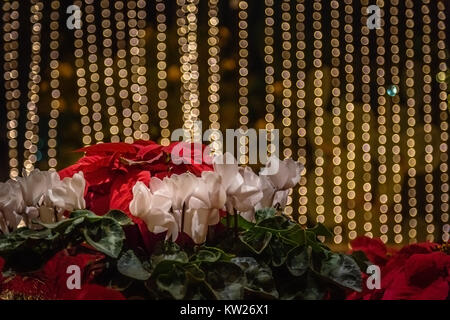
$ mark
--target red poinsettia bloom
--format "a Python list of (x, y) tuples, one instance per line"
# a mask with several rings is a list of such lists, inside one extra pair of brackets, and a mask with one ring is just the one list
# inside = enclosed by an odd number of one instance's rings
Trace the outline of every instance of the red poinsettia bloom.
[[(94, 279), (96, 270), (96, 264), (100, 263), (104, 259), (104, 255), (98, 252), (92, 253), (80, 253), (73, 255), (69, 254), (67, 249), (59, 252), (48, 261), (41, 270), (25, 276), (21, 275), (16, 275), (0, 281), (0, 293), (5, 292), (9, 293), (14, 298), (38, 299), (53, 300), (124, 300), (123, 294), (115, 290), (97, 285), (92, 283)], [(67, 273), (68, 267), (73, 265), (79, 267), (81, 272), (80, 289), (69, 289), (67, 282), (68, 278), (71, 274)]]
[[(383, 246), (375, 240), (357, 239), (356, 245), (352, 242), (353, 249), (358, 248), (366, 253), (367, 257), (375, 264), (381, 268), (381, 289), (369, 290), (365, 284), (368, 276), (363, 273), (363, 292), (349, 294), (348, 299), (387, 300), (441, 300), (448, 299), (450, 292), (450, 256), (443, 252), (439, 251), (440, 245), (433, 243), (423, 243), (408, 245), (391, 256), (383, 254)], [(387, 263), (384, 258), (388, 258)]]
[(364, 252), (368, 259), (375, 264), (380, 266), (385, 265), (388, 260), (388, 251), (385, 245), (380, 239), (376, 238), (373, 239), (368, 237), (359, 237), (351, 241), (351, 246), (353, 251), (360, 251)]
[(69, 177), (82, 170), (86, 179), (87, 191), (85, 196), (87, 208), (99, 215), (105, 214), (112, 209), (118, 209), (123, 211), (137, 224), (126, 230), (127, 235), (132, 234), (139, 230), (141, 235), (141, 239), (133, 239), (145, 247), (148, 251), (152, 251), (156, 239), (163, 239), (162, 235), (154, 235), (149, 232), (144, 222), (138, 218), (132, 216), (129, 210), (129, 204), (133, 198), (132, 189), (135, 184), (140, 181), (148, 185), (152, 177), (164, 178), (173, 174), (181, 174), (185, 172), (190, 172), (198, 176), (204, 171), (212, 171), (211, 158), (207, 157), (205, 150), (206, 146), (199, 144), (180, 142), (176, 142), (165, 147), (151, 141), (137, 141), (133, 144), (119, 143), (104, 143), (83, 148), (78, 150), (86, 154), (77, 163), (59, 172), (60, 178)]

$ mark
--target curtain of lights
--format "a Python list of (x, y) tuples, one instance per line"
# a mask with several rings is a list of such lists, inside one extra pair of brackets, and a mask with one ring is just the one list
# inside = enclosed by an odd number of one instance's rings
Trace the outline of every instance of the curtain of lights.
[[(3, 72), (1, 95), (2, 140), (7, 147), (5, 158), (9, 168), (5, 175), (15, 179), (23, 169), (60, 169), (67, 128), (73, 125), (78, 129), (78, 147), (105, 142), (133, 142), (139, 139), (157, 140), (164, 145), (169, 145), (171, 133), (180, 124), (190, 140), (200, 140), (196, 120), (207, 120), (202, 129), (226, 130), (230, 116), (233, 129), (264, 129), (268, 134), (268, 154), (274, 153), (271, 130), (279, 129), (281, 157), (292, 157), (305, 165), (299, 185), (290, 195), (286, 212), (304, 225), (322, 222), (334, 232), (334, 244), (344, 244), (360, 235), (379, 237), (385, 242), (401, 244), (427, 240), (449, 240), (448, 110), (448, 2), (441, 0), (376, 0), (312, 0), (235, 0), (229, 1), (169, 0), (77, 0), (73, 2), (82, 12), (80, 29), (67, 29), (66, 3), (59, 0), (4, 0), (1, 7), (3, 35), (0, 44)], [(367, 24), (369, 17), (368, 9), (374, 3), (380, 8), (381, 29), (373, 29)], [(240, 136), (241, 163), (249, 163), (249, 139)], [(76, 114), (69, 126), (65, 111), (74, 106)], [(216, 142), (217, 136), (212, 134), (209, 141)], [(223, 146), (215, 144), (213, 150)]]

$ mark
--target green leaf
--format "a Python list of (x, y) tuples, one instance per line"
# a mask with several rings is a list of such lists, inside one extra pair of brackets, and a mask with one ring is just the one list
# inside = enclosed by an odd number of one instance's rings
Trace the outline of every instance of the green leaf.
[(360, 293), (362, 289), (362, 282), (361, 271), (359, 267), (355, 261), (349, 256), (344, 254), (334, 253), (329, 251), (326, 256), (326, 259), (322, 261), (322, 264), (320, 270), (321, 275), (344, 287), (352, 289)]
[(292, 250), (288, 253), (288, 257), (286, 263), (287, 268), (292, 275), (296, 277), (299, 277), (305, 274), (308, 269), (310, 265), (311, 247), (306, 248), (302, 246), (303, 247), (297, 247)]
[(331, 237), (334, 235), (321, 223), (319, 223), (312, 228), (308, 229), (308, 231), (312, 232), (317, 236)]
[[(238, 223), (237, 223), (239, 229), (248, 230), (252, 228), (255, 224), (248, 221), (243, 218), (242, 216), (238, 215), (238, 219), (237, 217)], [(226, 227), (228, 222), (231, 228), (234, 228), (234, 225), (235, 221), (233, 217), (229, 216), (230, 220), (231, 221), (227, 222), (227, 217), (224, 217), (221, 219), (221, 223)]]
[(102, 218), (94, 223), (90, 223), (90, 224), (82, 228), (82, 232), (87, 242), (92, 246), (98, 250), (113, 258), (117, 258), (122, 250), (123, 240), (125, 239), (125, 235), (123, 230), (121, 226), (114, 220), (110, 218)]
[(279, 296), (272, 274), (272, 270), (267, 265), (263, 263), (259, 263), (252, 257), (236, 257), (231, 260), (231, 262), (239, 266), (244, 272), (246, 279), (246, 284), (244, 290), (244, 294), (253, 296), (254, 298), (259, 292), (261, 297), (266, 298), (270, 296), (273, 298), (278, 298)]
[(97, 215), (93, 212), (88, 210), (75, 210), (70, 214), (70, 218), (77, 218), (81, 217), (96, 218), (101, 219), (102, 217)]
[(266, 248), (270, 241), (272, 237), (272, 233), (269, 232), (264, 230), (259, 230), (255, 228), (250, 230), (249, 230), (239, 236), (240, 240), (246, 245), (254, 252), (257, 254), (259, 254)]
[(197, 252), (191, 259), (192, 260), (199, 263), (204, 262), (212, 263), (221, 260), (225, 261), (229, 261), (233, 256), (224, 252), (224, 251), (218, 248), (212, 247), (208, 247), (204, 246), (206, 247), (201, 247)]
[(206, 274), (206, 279), (208, 283), (216, 292), (220, 299), (225, 300), (233, 300), (242, 299), (243, 287), (246, 283), (245, 279), (244, 274), (240, 267), (233, 263), (229, 262), (221, 262), (210, 264), (204, 267)]
[(300, 246), (305, 244), (306, 232), (302, 227), (296, 224), (295, 224), (285, 232), (280, 233), (280, 236), (285, 239), (289, 241), (293, 242)]
[(278, 267), (285, 263), (288, 254), (292, 249), (296, 247), (296, 244), (289, 241), (286, 241), (286, 239), (281, 238), (278, 234), (274, 234), (276, 235), (273, 235), (269, 245), (270, 251), (269, 250), (272, 263), (273, 266)]
[(123, 212), (119, 210), (110, 210), (105, 216), (113, 219), (117, 222), (122, 226), (126, 226), (133, 225), (133, 223), (131, 219)]
[(275, 216), (276, 214), (276, 209), (272, 208), (265, 208), (263, 209), (257, 210), (255, 213), (255, 218), (257, 223), (258, 223), (264, 220)]
[(273, 232), (282, 231), (286, 231), (293, 227), (294, 224), (285, 217), (283, 216), (273, 216), (275, 217), (270, 217), (263, 220), (257, 223), (256, 227), (260, 228), (264, 228), (268, 230)]
[(132, 250), (128, 250), (121, 256), (117, 263), (117, 268), (120, 273), (131, 278), (144, 281), (150, 278), (151, 274), (146, 270), (141, 262)]
[(160, 262), (165, 261), (172, 261), (182, 263), (188, 263), (189, 259), (188, 255), (183, 251), (180, 248), (177, 244), (171, 242), (166, 241), (159, 243), (156, 248), (154, 253), (151, 258), (151, 264), (154, 269)]
[(168, 273), (160, 274), (156, 279), (156, 285), (160, 291), (168, 293), (175, 299), (181, 300), (185, 297), (187, 290), (187, 279), (184, 270), (179, 267), (175, 264), (172, 264), (170, 269)]

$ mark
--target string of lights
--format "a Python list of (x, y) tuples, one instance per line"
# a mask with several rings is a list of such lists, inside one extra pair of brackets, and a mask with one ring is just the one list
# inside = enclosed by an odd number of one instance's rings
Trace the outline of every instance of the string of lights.
[[(394, 212), (394, 221), (395, 223), (393, 227), (395, 243), (400, 243), (404, 240), (401, 234), (402, 228), (402, 208), (401, 183), (402, 179), (400, 173), (400, 114), (399, 95), (394, 95), (392, 98), (393, 105), (392, 106), (392, 140), (393, 144), (392, 153), (393, 192)], [(400, 81), (399, 74), (399, 69), (398, 65), (400, 60), (399, 54), (398, 21), (398, 0), (390, 0), (390, 18), (391, 26), (390, 30), (391, 34), (390, 38), (391, 62), (391, 69), (390, 67), (392, 86), (397, 89)]]
[(186, 137), (189, 141), (200, 141), (200, 134), (198, 126), (196, 122), (199, 116), (199, 109), (200, 105), (198, 84), (199, 76), (197, 44), (197, 26), (198, 0), (176, 0), (179, 7), (177, 23), (179, 27), (178, 30), (180, 50), (181, 56), (180, 60), (181, 66), (181, 80), (182, 84), (181, 91), (181, 97), (184, 125)]
[[(209, 55), (208, 64), (209, 68), (208, 70), (209, 74), (208, 81), (209, 85), (208, 90), (209, 94), (208, 98), (209, 106), (209, 115), (210, 129), (220, 131), (219, 115), (220, 103), (220, 96), (219, 92), (220, 88), (220, 73), (219, 75), (220, 67), (219, 63), (220, 61), (220, 54), (219, 39), (218, 35), (219, 31), (218, 24), (219, 26), (219, 19), (218, 15), (219, 11), (219, 0), (208, 0), (208, 27), (209, 25), (208, 34)], [(220, 144), (219, 137), (213, 132), (210, 138), (212, 145), (212, 151), (221, 150), (223, 146)]]
[[(81, 122), (83, 135), (82, 140), (84, 146), (90, 145), (92, 140), (91, 139), (90, 134), (92, 130), (90, 126), (89, 108), (87, 106), (87, 102), (86, 73), (84, 57), (84, 33), (83, 28), (74, 30), (74, 35), (75, 39), (74, 44), (75, 49), (74, 53), (77, 78), (78, 94), (78, 103), (80, 107)], [(74, 1), (74, 4), (81, 8), (82, 6), (82, 0)]]
[(315, 156), (315, 192), (316, 212), (317, 216), (316, 218), (317, 222), (324, 223), (325, 219), (324, 212), (324, 186), (323, 188), (324, 181), (323, 176), (324, 154), (322, 147), (323, 142), (322, 131), (322, 126), (324, 125), (323, 116), (324, 112), (323, 103), (323, 92), (322, 87), (323, 71), (321, 70), (322, 66), (322, 39), (323, 35), (321, 30), (322, 26), (321, 19), (322, 21), (322, 4), (321, 0), (315, 0), (313, 4), (313, 12), (314, 48), (313, 52), (314, 78), (314, 101), (315, 113), (314, 130)]
[(145, 37), (146, 33), (145, 29), (146, 25), (146, 13), (145, 9), (147, 4), (146, 0), (139, 0), (137, 1), (127, 1), (128, 13), (127, 11), (130, 41), (131, 67), (131, 85), (130, 89), (132, 96), (132, 105), (133, 135), (134, 139), (143, 139), (147, 140), (150, 138), (148, 132), (149, 129), (148, 124), (149, 119), (148, 114), (148, 103), (146, 81), (146, 72), (147, 74), (145, 54), (146, 56), (146, 42)]
[(60, 99), (61, 93), (59, 89), (60, 84), (59, 77), (59, 36), (60, 38), (59, 29), (59, 18), (60, 0), (53, 0), (51, 4), (52, 11), (50, 15), (51, 22), (50, 23), (50, 56), (51, 80), (50, 84), (52, 101), (51, 102), (51, 107), (48, 135), (48, 143), (47, 141), (48, 149), (47, 153), (48, 155), (48, 162), (49, 170), (55, 170), (58, 162), (56, 158), (57, 154), (57, 132), (60, 104)]
[(102, 0), (100, 4), (102, 9), (101, 11), (102, 21), (103, 49), (104, 79), (103, 81), (105, 89), (105, 101), (108, 115), (110, 139), (111, 142), (116, 142), (120, 141), (119, 133), (117, 111), (115, 95), (114, 79), (113, 77), (114, 71), (113, 67), (114, 61), (112, 57), (113, 53), (112, 48), (112, 34), (110, 2), (109, 0)]
[(378, 177), (379, 209), (380, 213), (379, 217), (380, 227), (380, 238), (385, 244), (388, 240), (388, 227), (387, 223), (388, 219), (387, 212), (388, 212), (387, 181), (386, 175), (387, 171), (386, 160), (386, 100), (385, 95), (386, 91), (385, 86), (385, 57), (384, 23), (384, 1), (377, 1), (377, 5), (380, 7), (381, 21), (381, 28), (376, 29), (377, 55), (376, 61), (377, 63), (377, 93), (378, 97), (377, 100), (378, 108), (377, 106), (378, 144)]
[(98, 51), (95, 18), (95, 13), (94, 0), (85, 0), (86, 6), (85, 5), (87, 28), (88, 57), (90, 77), (89, 78), (90, 100), (92, 104), (92, 111), (91, 116), (92, 122), (92, 128), (89, 127), (91, 141), (97, 143), (103, 141), (104, 135), (102, 131), (103, 128), (102, 123), (102, 104), (100, 103), (101, 95), (99, 91), (99, 81), (100, 79), (98, 63)]
[(339, 37), (340, 37), (339, 26), (340, 26), (339, 19), (339, 2), (336, 0), (330, 1), (331, 13), (331, 51), (332, 57), (331, 61), (332, 67), (331, 72), (332, 96), (333, 132), (333, 136), (332, 140), (333, 144), (333, 210), (335, 226), (333, 230), (334, 234), (334, 242), (338, 244), (342, 243), (342, 223), (343, 219), (342, 212), (342, 198), (341, 157), (341, 107), (340, 109), (341, 101), (340, 97), (341, 95), (340, 84), (341, 86), (340, 75), (340, 57), (341, 55)]
[[(371, 173), (372, 169), (371, 162), (371, 147), (370, 143), (371, 117), (372, 110), (371, 109), (370, 83), (371, 79), (370, 75), (371, 71), (369, 54), (370, 50), (369, 38), (368, 36), (370, 31), (366, 22), (367, 17), (361, 18), (361, 51), (362, 77), (362, 84), (361, 88), (362, 92), (363, 111), (362, 122), (362, 149), (363, 153), (362, 157), (363, 163), (363, 193), (364, 203), (363, 207), (364, 211), (364, 223), (363, 228), (366, 236), (373, 236), (372, 231), (372, 198)], [(362, 0), (363, 9), (362, 7), (363, 12), (367, 11), (367, 7), (370, 3), (366, 0)]]
[[(306, 127), (305, 96), (305, 80), (306, 76), (305, 71), (306, 66), (305, 57), (305, 50), (306, 46), (305, 35), (305, 9), (304, 0), (297, 0), (296, 9), (296, 34), (297, 42), (296, 55), (298, 71), (297, 74), (297, 81), (296, 85), (297, 89), (297, 99), (296, 103), (297, 109), (298, 140), (297, 138), (298, 148), (298, 161), (301, 163), (306, 164)], [(307, 206), (308, 200), (307, 189), (306, 168), (304, 171), (300, 179), (298, 191), (299, 195), (299, 205), (298, 209), (299, 219), (299, 223), (303, 225), (307, 223)]]
[(7, 135), (9, 151), (8, 153), (9, 159), (9, 176), (14, 179), (19, 175), (18, 140), (19, 132), (18, 132), (20, 108), (19, 99), (21, 95), (19, 87), (19, 72), (18, 68), (19, 62), (19, 29), (20, 25), (19, 18), (19, 1), (12, 1), (10, 2), (4, 2), (2, 7), (3, 11), (3, 36), (4, 62), (3, 66), (4, 72), (5, 103), (7, 112)]
[(409, 229), (408, 233), (409, 243), (413, 243), (417, 242), (417, 211), (416, 168), (416, 161), (415, 157), (416, 153), (415, 146), (415, 128), (416, 122), (415, 118), (416, 114), (416, 105), (414, 83), (414, 43), (414, 9), (414, 0), (407, 0), (405, 3), (406, 28), (405, 33), (406, 60), (405, 65), (406, 70), (407, 102), (408, 126), (407, 130), (408, 162), (408, 204), (409, 208), (408, 212), (409, 216)]
[[(292, 47), (291, 38), (291, 17), (290, 10), (291, 8), (289, 0), (283, 0), (281, 5), (282, 13), (282, 21), (281, 25), (282, 33), (282, 49), (283, 69), (281, 74), (283, 87), (282, 111), (283, 119), (282, 121), (283, 125), (283, 154), (286, 159), (292, 157), (292, 141), (291, 137), (292, 135), (291, 106), (292, 90), (291, 71), (292, 65), (290, 52)], [(290, 193), (288, 197), (287, 204), (284, 211), (286, 215), (291, 215), (293, 211), (292, 204), (292, 193)]]
[(353, 4), (353, 0), (345, 0), (345, 24), (344, 28), (346, 48), (344, 57), (345, 63), (345, 78), (346, 82), (345, 89), (346, 108), (347, 150), (347, 170), (346, 174), (347, 184), (347, 216), (349, 220), (348, 225), (348, 235), (349, 239), (353, 239), (357, 236), (355, 216), (356, 216), (355, 207), (355, 163), (356, 149), (355, 140), (354, 107), (354, 69), (352, 64), (354, 60), (353, 54), (354, 50), (353, 39)]
[(445, 80), (448, 69), (446, 61), (447, 61), (446, 31), (445, 33), (446, 26), (445, 21), (446, 17), (445, 10), (446, 10), (444, 1), (437, 2), (438, 14), (438, 40), (437, 44), (438, 48), (438, 57), (440, 61), (439, 68), (440, 73), (443, 77), (444, 81), (439, 81), (440, 97), (439, 107), (440, 109), (440, 127), (441, 131), (440, 140), (440, 168), (441, 198), (441, 221), (443, 225), (442, 228), (442, 241), (445, 242), (449, 241), (450, 226), (449, 223), (449, 189), (448, 166), (448, 97), (447, 95), (448, 85)]
[(422, 47), (423, 59), (423, 74), (424, 72), (423, 97), (424, 124), (425, 156), (425, 191), (426, 195), (425, 198), (426, 202), (425, 209), (425, 220), (427, 224), (426, 230), (427, 234), (426, 239), (428, 241), (433, 241), (434, 239), (433, 232), (434, 234), (433, 213), (434, 207), (433, 203), (434, 199), (433, 188), (433, 168), (432, 161), (433, 163), (432, 131), (431, 96), (431, 66), (430, 68), (431, 60), (430, 49), (431, 35), (431, 29), (430, 24), (431, 22), (429, 5), (430, 1), (428, 0), (423, 0), (421, 8), (423, 16), (423, 28), (422, 26), (423, 35), (422, 39), (423, 43)]
[(117, 64), (119, 79), (120, 77), (119, 83), (120, 89), (119, 94), (122, 113), (122, 130), (124, 142), (128, 143), (132, 143), (134, 140), (132, 136), (133, 135), (132, 122), (132, 113), (129, 89), (129, 72), (127, 66), (127, 53), (126, 30), (127, 27), (126, 22), (125, 5), (123, 1), (115, 1), (114, 3), (116, 11), (115, 16), (116, 24), (117, 54)]
[(157, 105), (159, 110), (158, 115), (160, 120), (159, 125), (161, 129), (161, 144), (165, 146), (169, 145), (170, 141), (170, 135), (169, 122), (167, 109), (167, 100), (168, 96), (167, 89), (167, 65), (166, 61), (167, 55), (166, 53), (167, 47), (166, 43), (167, 39), (166, 33), (167, 29), (165, 12), (166, 8), (163, 0), (157, 0), (156, 5), (157, 17), (156, 15), (157, 25), (157, 41), (158, 39), (157, 48), (157, 52), (158, 84), (158, 101)]
[(272, 139), (272, 130), (274, 130), (274, 124), (275, 98), (274, 93), (275, 89), (274, 84), (274, 75), (275, 71), (273, 66), (274, 60), (273, 53), (274, 55), (274, 27), (274, 17), (273, 19), (274, 11), (273, 7), (274, 1), (272, 0), (265, 0), (265, 22), (264, 33), (265, 35), (264, 40), (265, 44), (264, 48), (265, 74), (265, 87), (266, 95), (265, 99), (266, 103), (266, 113), (265, 118), (268, 144), (267, 149), (268, 154), (271, 155), (274, 145), (271, 143)]
[(31, 15), (30, 19), (31, 25), (31, 57), (28, 87), (27, 117), (24, 147), (24, 169), (28, 172), (32, 171), (37, 160), (36, 153), (38, 151), (37, 144), (39, 141), (39, 118), (37, 104), (39, 101), (39, 95), (41, 78), (40, 74), (41, 50), (41, 32), (42, 26), (40, 22), (42, 17), (43, 2), (38, 0), (31, 0), (31, 5), (30, 9)]
[[(239, 8), (238, 14), (239, 44), (239, 58), (238, 62), (239, 68), (239, 98), (238, 100), (240, 117), (239, 120), (241, 133), (246, 133), (248, 129), (248, 97), (247, 99), (248, 91), (248, 49), (248, 30), (247, 32), (248, 24), (247, 20), (248, 16), (247, 10), (248, 8), (248, 4), (246, 0), (239, 0), (238, 6)], [(241, 164), (248, 164), (248, 136), (242, 136), (239, 141), (241, 158), (239, 160)]]

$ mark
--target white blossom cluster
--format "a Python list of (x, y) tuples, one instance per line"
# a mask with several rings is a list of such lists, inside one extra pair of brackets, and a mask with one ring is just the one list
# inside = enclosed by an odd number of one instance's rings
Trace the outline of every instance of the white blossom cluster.
[(49, 223), (61, 218), (64, 211), (71, 211), (85, 208), (84, 194), (86, 183), (82, 172), (77, 173), (71, 178), (65, 178), (61, 180), (57, 172), (41, 171), (36, 169), (28, 174), (24, 171), (23, 176), (15, 180), (11, 179), (4, 183), (0, 182), (0, 229), (4, 234), (17, 228), (21, 222), (30, 227), (33, 219), (39, 219), (45, 223)]
[[(152, 178), (148, 186), (139, 181), (133, 188), (133, 199), (130, 204), (130, 212), (144, 221), (151, 232), (156, 233), (167, 232), (166, 238), (176, 240), (180, 232), (184, 232), (192, 238), (195, 243), (199, 244), (205, 242), (209, 226), (218, 224), (220, 218), (219, 211), (224, 210), (230, 214), (239, 214), (248, 221), (255, 221), (255, 210), (270, 207), (285, 208), (290, 190), (299, 182), (303, 165), (290, 159), (282, 160), (272, 156), (258, 176), (248, 167), (240, 167), (237, 162), (231, 154), (226, 153), (214, 158), (214, 171), (204, 171), (200, 178), (190, 173), (169, 176), (162, 180), (157, 178)], [(273, 170), (274, 166), (278, 170)]]

